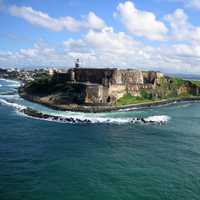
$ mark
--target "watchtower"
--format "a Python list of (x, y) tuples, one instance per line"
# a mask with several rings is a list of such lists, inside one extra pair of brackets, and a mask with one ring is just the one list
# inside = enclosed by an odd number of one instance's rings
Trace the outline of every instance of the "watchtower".
[(79, 68), (80, 66), (80, 62), (79, 57), (77, 60), (76, 58), (75, 64), (75, 68)]

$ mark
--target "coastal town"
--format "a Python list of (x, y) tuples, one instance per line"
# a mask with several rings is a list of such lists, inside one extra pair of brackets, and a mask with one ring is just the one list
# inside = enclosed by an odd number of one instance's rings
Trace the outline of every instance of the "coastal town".
[(42, 74), (46, 74), (49, 73), (49, 69), (48, 68), (28, 69), (12, 68), (0, 68), (0, 78), (14, 80), (18, 80), (24, 82), (33, 81), (34, 79)]

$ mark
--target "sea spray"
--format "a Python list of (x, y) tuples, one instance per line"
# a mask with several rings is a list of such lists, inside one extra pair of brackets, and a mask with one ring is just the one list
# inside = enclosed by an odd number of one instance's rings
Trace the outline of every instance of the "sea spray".
[(170, 119), (170, 117), (165, 115), (160, 115), (145, 117), (123, 118), (119, 118), (100, 116), (92, 115), (88, 116), (83, 113), (81, 113), (65, 112), (65, 115), (59, 114), (58, 115), (54, 114), (49, 114), (41, 112), (38, 111), (28, 107), (15, 103), (4, 99), (0, 99), (0, 102), (5, 105), (10, 106), (16, 109), (17, 112), (22, 113), (26, 115), (37, 119), (41, 119), (50, 121), (54, 121), (68, 123), (95, 123), (116, 124), (163, 124), (167, 123)]
[(5, 105), (10, 106), (16, 109), (21, 110), (26, 109), (26, 107), (22, 105), (16, 104), (18, 103), (10, 102), (9, 101), (4, 99), (0, 99), (0, 102)]
[(170, 117), (164, 115), (160, 116), (152, 116), (145, 118), (116, 118), (96, 117), (86, 117), (82, 116), (72, 117), (71, 115), (67, 116), (62, 116), (46, 114), (32, 109), (30, 108), (26, 108), (22, 109), (17, 109), (18, 111), (23, 113), (28, 116), (38, 119), (42, 119), (44, 120), (61, 122), (66, 123), (74, 123), (72, 124), (79, 123), (95, 123), (114, 124), (163, 124), (167, 123), (170, 118)]

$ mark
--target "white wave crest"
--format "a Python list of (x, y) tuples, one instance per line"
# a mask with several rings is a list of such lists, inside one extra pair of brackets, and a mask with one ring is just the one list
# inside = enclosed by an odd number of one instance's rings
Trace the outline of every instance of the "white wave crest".
[(157, 115), (159, 116), (152, 116), (145, 118), (145, 121), (150, 122), (167, 123), (165, 122), (168, 122), (170, 119), (170, 117), (166, 115), (159, 115), (161, 116)]
[(20, 84), (9, 84), (4, 86), (9, 87), (15, 87), (15, 88), (20, 86)]
[[(52, 112), (48, 113), (49, 112), (45, 113), (48, 114), (51, 116), (55, 116), (63, 118), (72, 118), (76, 121), (82, 120), (80, 121), (88, 120), (92, 123), (110, 123), (117, 124), (136, 123), (167, 123), (170, 119), (170, 117), (166, 115), (157, 115), (146, 117), (117, 117), (105, 116), (108, 114), (97, 114), (95, 113), (91, 114), (78, 112), (72, 112), (68, 111), (66, 112), (61, 114), (51, 113)], [(120, 112), (122, 112), (121, 110)]]
[[(90, 123), (95, 124), (99, 123), (106, 124), (119, 124), (117, 125), (124, 124), (163, 124), (167, 123), (170, 118), (169, 116), (152, 116), (145, 118), (115, 118), (93, 117), (77, 116), (76, 117), (68, 116), (65, 115), (65, 117), (56, 115), (49, 115), (48, 119), (47, 117), (43, 118), (32, 117), (41, 120), (49, 121), (53, 121), (65, 123)], [(29, 117), (31, 117), (30, 115)]]
[[(0, 80), (5, 82), (8, 83), (3, 86), (10, 87), (19, 87), (20, 86), (20, 82), (18, 81), (6, 79), (0, 79)], [(2, 85), (1, 84), (1, 86), (2, 86)]]
[(19, 81), (8, 79), (0, 78), (0, 81), (3, 81), (13, 83), (19, 83)]
[[(89, 114), (83, 113), (65, 112), (65, 114), (64, 114), (49, 113), (48, 112), (49, 117), (44, 119), (42, 118), (38, 118), (36, 119), (44, 120), (61, 122), (68, 123), (93, 123), (116, 124), (160, 124), (167, 123), (170, 119), (170, 117), (165, 115), (160, 115), (145, 117), (138, 117), (140, 118), (134, 117), (136, 118), (126, 117), (121, 118), (119, 117), (109, 117), (105, 115)], [(0, 102), (5, 105), (10, 106), (14, 108), (19, 112), (24, 112), (22, 111), (28, 107), (4, 99), (0, 99)], [(43, 115), (47, 114), (47, 113), (43, 112), (42, 113)]]
[(26, 106), (23, 106), (16, 103), (10, 102), (4, 99), (0, 99), (0, 102), (5, 105), (10, 106), (16, 109), (21, 110), (26, 108)]
[(107, 118), (99, 117), (95, 118), (89, 117), (84, 117), (80, 118), (80, 117), (77, 119), (85, 120), (89, 120), (93, 123), (108, 123), (119, 124), (134, 123), (132, 124), (137, 123), (167, 123), (170, 119), (170, 117), (168, 116), (163, 115), (161, 116), (150, 116), (146, 118)]
[(0, 98), (13, 99), (15, 99), (19, 97), (19, 95), (15, 94), (0, 94)]

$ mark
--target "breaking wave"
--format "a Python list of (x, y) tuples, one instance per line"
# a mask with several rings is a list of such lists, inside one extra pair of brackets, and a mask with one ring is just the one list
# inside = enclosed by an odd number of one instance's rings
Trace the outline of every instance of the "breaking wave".
[(10, 102), (4, 99), (0, 99), (0, 103), (1, 103), (5, 105), (10, 106), (14, 108), (19, 110), (26, 109), (26, 106), (23, 106), (13, 102)]
[(106, 117), (106, 114), (100, 116), (89, 114), (87, 117), (87, 114), (83, 113), (65, 112), (62, 114), (57, 114), (59, 115), (53, 114), (48, 114), (44, 112), (42, 113), (36, 110), (33, 110), (27, 107), (4, 99), (0, 99), (0, 102), (5, 105), (10, 106), (16, 109), (16, 111), (27, 116), (37, 119), (41, 119), (42, 120), (59, 122), (66, 123), (94, 123), (115, 124), (163, 124), (167, 123), (170, 119), (170, 117), (166, 115), (158, 115), (146, 117), (137, 117), (133, 118), (129, 117), (128, 118), (110, 117)]
[(18, 81), (11, 80), (5, 79), (0, 79), (0, 81), (2, 81), (6, 83), (6, 84), (3, 85), (1, 84), (0, 83), (1, 87), (3, 86), (10, 87), (19, 87), (20, 86), (20, 82)]
[(166, 122), (170, 120), (170, 117), (166, 115), (154, 115), (156, 116), (151, 116), (144, 119), (148, 122), (154, 121), (152, 122)]
[[(43, 120), (60, 122), (65, 123), (74, 123), (72, 124), (79, 123), (90, 123), (95, 124), (99, 123), (104, 124), (141, 124), (163, 124), (167, 123), (170, 118), (171, 117), (165, 116), (150, 116), (153, 118), (155, 117), (155, 120), (149, 120), (146, 118), (108, 118), (96, 118), (82, 117), (78, 117), (74, 118), (69, 116), (70, 117), (63, 117), (53, 116), (49, 116), (46, 118), (38, 118)], [(34, 117), (32, 118), (36, 118), (38, 117)]]
[(167, 123), (170, 119), (170, 117), (165, 115), (154, 115), (147, 117), (135, 117), (135, 113), (134, 115), (133, 112), (126, 112), (132, 109), (121, 110), (117, 112), (109, 113), (87, 113), (66, 111), (56, 111), (31, 102), (27, 102), (20, 98), (18, 94), (11, 89), (14, 87), (19, 87), (21, 82), (11, 80), (1, 79), (3, 81), (2, 86), (10, 87), (10, 90), (6, 89), (4, 92), (0, 93), (0, 104), (12, 107), (16, 110), (18, 114), (23, 114), (21, 115), (43, 120), (54, 121), (58, 122), (67, 123), (93, 123), (116, 124), (139, 124), (137, 123), (144, 124), (162, 124)]

